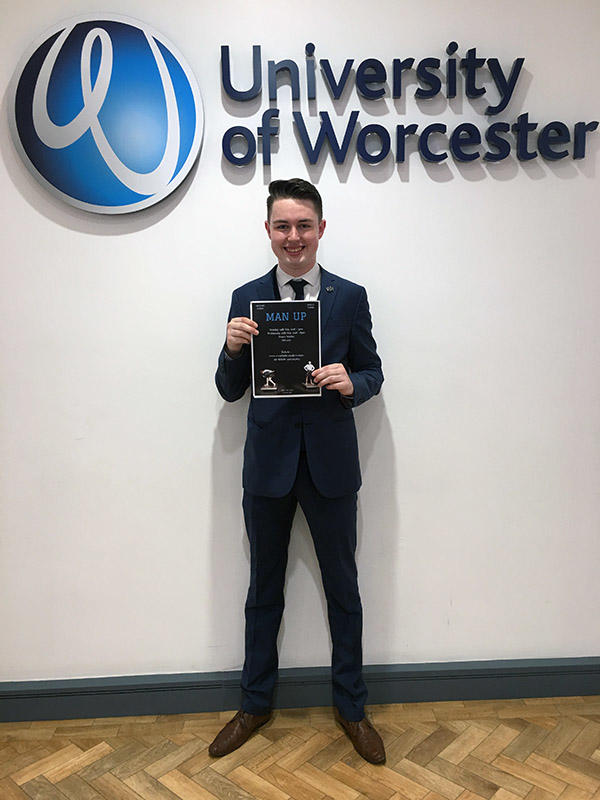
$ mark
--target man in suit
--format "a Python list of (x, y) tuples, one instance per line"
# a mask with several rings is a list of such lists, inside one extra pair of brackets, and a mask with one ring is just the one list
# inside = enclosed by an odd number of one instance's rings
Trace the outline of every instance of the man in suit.
[(243, 396), (251, 380), (250, 341), (261, 332), (250, 318), (251, 300), (321, 300), (322, 366), (311, 373), (315, 384), (322, 388), (321, 397), (250, 399), (243, 467), (243, 509), (251, 556), (250, 584), (246, 601), (245, 660), (242, 675), (242, 708), (211, 743), (209, 754), (222, 757), (243, 744), (256, 729), (270, 719), (272, 694), (278, 670), (277, 637), (284, 605), (283, 593), (290, 531), (297, 503), (303, 508), (313, 539), (325, 590), (332, 643), (332, 682), (336, 717), (360, 755), (374, 764), (385, 761), (384, 743), (363, 712), (367, 691), (362, 676), (362, 612), (355, 561), (357, 492), (361, 483), (353, 408), (378, 393), (384, 378), (372, 333), (369, 308), (364, 288), (325, 271), (316, 261), (318, 245), (326, 227), (320, 194), (312, 184), (300, 179), (272, 181), (268, 189), (266, 230), (279, 263), (267, 274), (233, 291), (226, 338), (219, 360), (215, 383), (224, 400), (235, 401)]

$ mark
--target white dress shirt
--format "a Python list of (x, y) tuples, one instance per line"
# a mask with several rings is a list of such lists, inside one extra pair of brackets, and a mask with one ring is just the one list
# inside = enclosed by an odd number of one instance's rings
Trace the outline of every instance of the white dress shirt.
[(280, 266), (277, 266), (276, 273), (276, 278), (280, 294), (281, 300), (295, 300), (295, 295), (293, 287), (289, 285), (289, 281), (302, 279), (306, 281), (304, 288), (304, 300), (309, 300), (313, 301), (318, 299), (321, 283), (320, 266), (317, 262), (310, 271), (300, 276), (292, 276), (283, 271)]

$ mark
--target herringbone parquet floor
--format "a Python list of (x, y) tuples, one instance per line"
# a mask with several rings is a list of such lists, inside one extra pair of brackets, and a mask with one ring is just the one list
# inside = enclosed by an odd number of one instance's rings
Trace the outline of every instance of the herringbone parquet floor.
[(386, 742), (387, 764), (373, 767), (355, 754), (348, 739), (334, 721), (330, 708), (282, 710), (241, 749), (218, 761), (208, 757), (207, 745), (233, 712), (144, 717), (13, 723), (0, 724), (0, 800), (141, 800), (247, 800), (254, 797), (263, 800), (359, 800), (523, 800), (600, 800), (600, 696), (494, 701), (419, 703), (369, 707), (370, 715)]

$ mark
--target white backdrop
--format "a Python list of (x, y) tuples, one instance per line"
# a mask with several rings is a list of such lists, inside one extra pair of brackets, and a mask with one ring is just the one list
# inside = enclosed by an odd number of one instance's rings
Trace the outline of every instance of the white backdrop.
[[(381, 395), (356, 411), (363, 466), (358, 557), (365, 618), (364, 663), (383, 663), (597, 655), (598, 647), (600, 473), (598, 144), (600, 133), (590, 134), (586, 160), (517, 162), (425, 165), (413, 149), (405, 165), (324, 162), (309, 168), (292, 133), (290, 87), (280, 87), (281, 132), (272, 167), (233, 168), (221, 157), (221, 136), (233, 124), (256, 128), (269, 99), (236, 105), (222, 96), (219, 71), (220, 45), (229, 43), (240, 89), (250, 85), (251, 44), (262, 44), (263, 60), (293, 58), (302, 66), (306, 41), (339, 72), (346, 58), (380, 58), (389, 68), (394, 57), (444, 57), (449, 40), (498, 58), (505, 69), (520, 55), (526, 61), (511, 105), (498, 118), (512, 123), (523, 110), (538, 122), (593, 120), (600, 116), (600, 7), (595, 0), (570, 0), (567, 13), (562, 0), (492, 2), (392, 0), (261, 4), (124, 0), (106, 6), (86, 0), (29, 0), (17, 5), (1, 0), (0, 206), (2, 210), (1, 405), (0, 681), (240, 669), (248, 554), (242, 523), (240, 473), (247, 401), (227, 405), (212, 383), (231, 291), (274, 263), (263, 227), (266, 184), (271, 178), (298, 175), (315, 180), (324, 198), (327, 224), (319, 259), (329, 269), (367, 286), (386, 379)], [(60, 18), (105, 10), (141, 18), (173, 40), (198, 75), (207, 121), (202, 153), (195, 173), (172, 197), (153, 209), (114, 219), (72, 210), (43, 191), (16, 157), (7, 126), (8, 83), (27, 45)], [(328, 664), (330, 648), (320, 581), (305, 521), (297, 518), (291, 546), (280, 661), (283, 667)], [(351, 91), (334, 108), (319, 77), (317, 106), (344, 123), (352, 109), (392, 130), (396, 123), (471, 122), (487, 127), (480, 105), (463, 97), (414, 102), (414, 79), (404, 100), (368, 103)]]

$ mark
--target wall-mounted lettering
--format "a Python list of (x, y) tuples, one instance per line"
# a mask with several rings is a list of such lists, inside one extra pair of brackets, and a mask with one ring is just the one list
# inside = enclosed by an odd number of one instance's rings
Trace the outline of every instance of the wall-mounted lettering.
[[(471, 122), (460, 122), (451, 131), (443, 122), (434, 122), (421, 128), (416, 124), (361, 124), (360, 111), (352, 110), (345, 119), (336, 122), (337, 134), (328, 111), (320, 111), (319, 131), (311, 136), (302, 111), (293, 110), (292, 117), (299, 144), (310, 164), (317, 164), (322, 152), (329, 153), (336, 163), (343, 163), (351, 152), (368, 164), (376, 164), (391, 156), (397, 162), (405, 161), (407, 137), (414, 137), (422, 160), (439, 164), (451, 154), (454, 160), (462, 163), (482, 159), (488, 162), (500, 162), (514, 153), (519, 161), (528, 161), (539, 156), (551, 162), (565, 158), (582, 159), (586, 154), (587, 135), (598, 128), (598, 121), (579, 122), (569, 125), (558, 120), (546, 123), (530, 120), (526, 111), (511, 122), (497, 121), (481, 127)], [(353, 90), (362, 98), (375, 102), (388, 98), (397, 99), (407, 92), (407, 75), (412, 72), (411, 91), (420, 103), (441, 95), (449, 100), (458, 96), (460, 74), (465, 96), (471, 100), (487, 95), (484, 114), (491, 118), (505, 111), (513, 98), (525, 60), (522, 56), (503, 66), (498, 58), (478, 55), (476, 47), (468, 48), (464, 57), (457, 56), (459, 45), (453, 40), (446, 48), (446, 58), (428, 57), (418, 60), (412, 56), (394, 58), (388, 65), (376, 58), (368, 58), (355, 65), (355, 59), (349, 57), (335, 68), (327, 58), (316, 59), (314, 43), (305, 44), (305, 62), (301, 66), (291, 59), (268, 60), (266, 66), (268, 100), (272, 104), (277, 101), (278, 83), (289, 84), (292, 101), (300, 101), (303, 88), (305, 100), (313, 102), (317, 99), (319, 74), (322, 89), (336, 102)], [(262, 114), (262, 123), (255, 132), (244, 126), (234, 126), (225, 132), (222, 143), (223, 155), (232, 164), (243, 167), (255, 160), (260, 136), (263, 164), (271, 164), (271, 139), (279, 134), (279, 109), (273, 105)], [(260, 97), (263, 91), (263, 63), (261, 45), (252, 46), (251, 79), (232, 78), (230, 46), (224, 44), (221, 48), (221, 72), (223, 89), (229, 98), (240, 103)], [(234, 152), (233, 141), (244, 141), (241, 152)], [(483, 70), (492, 78), (492, 85), (485, 86)]]

